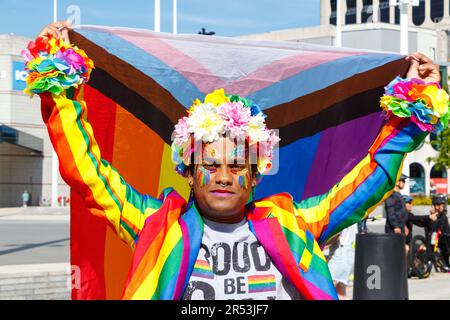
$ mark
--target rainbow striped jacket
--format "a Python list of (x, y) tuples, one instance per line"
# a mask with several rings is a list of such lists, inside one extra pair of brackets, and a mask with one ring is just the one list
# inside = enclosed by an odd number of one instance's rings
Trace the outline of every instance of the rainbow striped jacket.
[[(203, 231), (202, 219), (195, 205), (188, 207), (184, 199), (172, 189), (166, 189), (158, 199), (141, 194), (130, 186), (110, 164), (101, 158), (100, 150), (93, 135), (93, 130), (87, 118), (82, 86), (76, 91), (72, 90), (60, 95), (54, 95), (48, 92), (41, 94), (43, 116), (52, 142), (59, 157), (61, 175), (71, 188), (84, 198), (87, 207), (95, 214), (106, 217), (120, 237), (134, 249), (134, 256), (123, 297), (125, 299), (181, 299), (188, 283), (201, 243)], [(337, 299), (337, 297), (326, 261), (321, 249), (328, 239), (350, 225), (358, 222), (367, 215), (390, 194), (401, 172), (401, 166), (406, 153), (415, 149), (427, 135), (408, 119), (404, 119), (393, 116), (386, 123), (365, 157), (337, 184), (325, 194), (295, 202), (289, 194), (283, 193), (252, 202), (247, 207), (246, 214), (250, 228), (269, 255), (277, 268), (297, 289), (304, 299)]]

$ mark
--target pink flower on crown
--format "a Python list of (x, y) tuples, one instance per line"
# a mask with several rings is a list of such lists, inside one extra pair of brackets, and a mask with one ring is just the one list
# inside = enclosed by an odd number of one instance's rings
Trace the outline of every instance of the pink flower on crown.
[(181, 146), (182, 146), (184, 142), (188, 141), (190, 136), (189, 128), (187, 122), (188, 116), (187, 118), (186, 116), (181, 118), (175, 126), (175, 129), (172, 135), (172, 138), (176, 144), (176, 145)]
[(268, 140), (272, 151), (275, 146), (275, 145), (279, 143), (281, 140), (278, 135), (277, 135), (275, 131), (271, 130), (270, 131), (270, 135)]
[(219, 106), (217, 113), (220, 115), (225, 122), (225, 127), (229, 130), (231, 138), (240, 138), (245, 139), (247, 132), (249, 128), (249, 122), (251, 118), (251, 112), (250, 108), (245, 108), (241, 102), (233, 102), (231, 103), (225, 103)]

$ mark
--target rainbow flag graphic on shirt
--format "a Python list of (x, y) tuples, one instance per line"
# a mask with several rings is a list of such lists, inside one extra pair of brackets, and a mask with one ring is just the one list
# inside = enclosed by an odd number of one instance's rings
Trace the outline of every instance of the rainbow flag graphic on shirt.
[(194, 266), (192, 276), (194, 276), (209, 279), (213, 279), (214, 277), (214, 275), (210, 266), (208, 262), (204, 260), (197, 260)]
[(248, 281), (249, 293), (256, 293), (261, 292), (274, 291), (276, 290), (275, 279), (275, 275), (255, 275), (251, 276), (248, 276)]

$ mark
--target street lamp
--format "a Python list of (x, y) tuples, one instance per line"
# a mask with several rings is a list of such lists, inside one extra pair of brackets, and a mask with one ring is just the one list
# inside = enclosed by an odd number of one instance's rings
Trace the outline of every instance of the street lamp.
[(177, 0), (173, 0), (173, 34), (177, 34)]
[(343, 0), (336, 0), (336, 29), (335, 46), (337, 47), (341, 47), (342, 45), (342, 15), (341, 17), (342, 12), (341, 1)]
[(419, 6), (421, 0), (389, 0), (389, 6), (399, 6), (400, 12), (400, 53), (406, 56), (409, 52), (408, 43), (408, 6), (410, 5), (415, 6)]
[(154, 31), (156, 32), (160, 32), (160, 16), (161, 12), (160, 7), (160, 0), (154, 0)]
[[(400, 12), (400, 54), (405, 55), (409, 54), (408, 35), (409, 37), (408, 28), (408, 23), (409, 25), (408, 16), (408, 6), (410, 5), (415, 6), (419, 6), (419, 0), (389, 0), (389, 6), (399, 6)], [(403, 168), (402, 172), (409, 176), (410, 176), (409, 172), (410, 168), (410, 160), (411, 155), (409, 154), (404, 158)], [(410, 194), (410, 189), (409, 180), (408, 178), (405, 182), (404, 190), (406, 191), (406, 194)]]
[(58, 20), (57, 16), (58, 0), (53, 0), (53, 22), (57, 22)]

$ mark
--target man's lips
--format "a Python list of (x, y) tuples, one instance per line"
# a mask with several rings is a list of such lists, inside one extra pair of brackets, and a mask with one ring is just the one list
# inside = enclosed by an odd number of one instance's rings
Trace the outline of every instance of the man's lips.
[(225, 197), (234, 195), (234, 192), (230, 191), (231, 190), (221, 189), (216, 189), (209, 192), (213, 194), (213, 195), (221, 197)]

